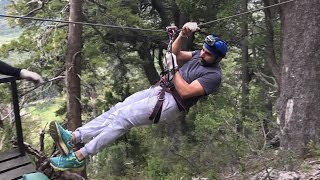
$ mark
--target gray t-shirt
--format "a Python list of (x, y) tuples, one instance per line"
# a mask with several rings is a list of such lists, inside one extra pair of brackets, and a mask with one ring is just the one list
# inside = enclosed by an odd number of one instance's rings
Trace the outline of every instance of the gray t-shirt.
[[(222, 80), (222, 75), (221, 70), (218, 64), (208, 65), (203, 64), (200, 59), (200, 50), (199, 50), (192, 52), (192, 59), (186, 62), (179, 70), (179, 71), (183, 78), (186, 82), (190, 83), (195, 80), (198, 80), (199, 82), (202, 86), (204, 90), (206, 95), (208, 95), (218, 90)], [(202, 96), (198, 96), (187, 99), (183, 101), (188, 108), (195, 104), (200, 98)]]

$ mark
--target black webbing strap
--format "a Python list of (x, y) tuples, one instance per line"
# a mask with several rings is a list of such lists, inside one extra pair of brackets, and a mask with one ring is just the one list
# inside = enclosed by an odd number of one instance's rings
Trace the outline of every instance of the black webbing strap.
[(158, 100), (151, 115), (149, 116), (149, 120), (153, 120), (154, 125), (155, 124), (159, 122), (161, 115), (162, 108), (165, 94), (165, 90), (163, 87), (159, 93), (158, 98)]
[(170, 92), (174, 98), (177, 104), (180, 111), (188, 111), (188, 109), (183, 101), (183, 100), (175, 89), (171, 90), (170, 91)]
[(183, 102), (182, 98), (180, 96), (176, 90), (172, 90), (168, 89), (170, 88), (162, 87), (161, 91), (160, 91), (158, 96), (158, 100), (151, 115), (149, 116), (149, 120), (152, 120), (155, 124), (159, 122), (161, 115), (162, 108), (163, 102), (165, 98), (165, 92), (171, 93), (174, 98), (176, 102), (179, 109), (179, 111), (188, 111), (188, 109)]

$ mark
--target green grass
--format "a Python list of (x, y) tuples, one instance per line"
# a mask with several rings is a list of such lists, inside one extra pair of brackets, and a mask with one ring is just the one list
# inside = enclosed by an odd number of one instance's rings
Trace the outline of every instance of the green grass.
[(24, 136), (24, 141), (28, 142), (28, 143), (32, 144), (33, 147), (37, 148), (41, 147), (39, 145), (40, 131), (45, 128), (45, 148), (46, 152), (51, 152), (53, 141), (49, 135), (48, 131), (49, 123), (54, 120), (62, 121), (63, 117), (59, 116), (56, 116), (55, 112), (63, 105), (64, 98), (53, 98), (51, 99), (46, 99), (42, 101), (38, 101), (29, 105), (28, 107), (24, 108), (21, 110), (21, 114), (27, 114), (24, 116), (22, 116), (22, 124)]
[(18, 38), (20, 36), (20, 32), (13, 32), (12, 34), (4, 35), (0, 35), (0, 46), (2, 46), (4, 44), (8, 43), (13, 40)]
[(56, 116), (55, 112), (63, 105), (64, 98), (53, 98), (51, 99), (47, 99), (33, 103), (24, 109), (25, 111), (30, 113), (33, 118), (43, 123), (49, 122), (56, 119), (60, 119), (63, 117)]

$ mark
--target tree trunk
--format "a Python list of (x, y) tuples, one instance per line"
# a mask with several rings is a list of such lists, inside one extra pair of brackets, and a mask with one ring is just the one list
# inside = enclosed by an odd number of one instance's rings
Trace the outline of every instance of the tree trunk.
[[(81, 106), (80, 102), (81, 96), (80, 78), (81, 72), (81, 61), (82, 39), (82, 25), (76, 24), (69, 24), (68, 42), (67, 49), (66, 60), (65, 58), (66, 66), (66, 78), (67, 100), (67, 125), (68, 129), (74, 131), (78, 127), (82, 126), (81, 113)], [(73, 22), (82, 22), (82, 0), (70, 0), (70, 11), (69, 20)], [(79, 172), (79, 174), (87, 179), (86, 170), (81, 171), (83, 172)]]
[(151, 0), (152, 8), (154, 8), (159, 14), (161, 21), (161, 26), (164, 27), (169, 26), (170, 24), (170, 20), (168, 16), (168, 13), (165, 6), (163, 1), (153, 0)]
[[(264, 9), (265, 16), (266, 30), (265, 36), (266, 38), (266, 57), (267, 63), (273, 74), (276, 80), (278, 87), (281, 85), (280, 82), (281, 75), (280, 74), (280, 67), (278, 62), (277, 61), (275, 53), (274, 44), (274, 33), (272, 21), (272, 13), (270, 8), (266, 8), (268, 9)], [(264, 6), (269, 6), (271, 5), (270, 0), (263, 0)]]
[(143, 61), (142, 67), (150, 84), (152, 85), (159, 81), (160, 77), (159, 74), (156, 69), (154, 65), (154, 60), (150, 52), (151, 48), (150, 47), (150, 43), (146, 42), (143, 42), (143, 44), (140, 48), (139, 46), (138, 53), (140, 58), (144, 60)]
[[(237, 125), (237, 131), (240, 132), (242, 131), (242, 122), (246, 121), (247, 114), (249, 107), (249, 90), (248, 85), (250, 80), (249, 73), (249, 64), (248, 43), (248, 27), (247, 18), (244, 18), (241, 24), (241, 34), (240, 32), (241, 38), (241, 73), (242, 71), (241, 76), (242, 83), (241, 90), (242, 94), (241, 105), (241, 119), (238, 120)], [(248, 9), (247, 8), (248, 0), (241, 0), (241, 11), (245, 13)]]
[(282, 14), (281, 18), (282, 26), (282, 60), (283, 64), (282, 69), (280, 96), (278, 103), (278, 113), (280, 119), (281, 141), (281, 149), (290, 150), (300, 155), (306, 155), (307, 151), (307, 144), (312, 141), (318, 143), (320, 139), (320, 90), (319, 91), (320, 83), (320, 32), (320, 0), (301, 0), (292, 2), (282, 6)]
[[(190, 14), (189, 16), (184, 12), (180, 10), (176, 2), (174, 1), (172, 1), (171, 6), (171, 11), (174, 16), (174, 23), (180, 30), (186, 22), (190, 21)], [(194, 38), (192, 35), (190, 38), (186, 39), (184, 43), (183, 42), (182, 47), (181, 49), (187, 51), (194, 50), (193, 47), (193, 42)]]
[[(77, 127), (81, 126), (81, 120), (80, 87), (81, 62), (82, 37), (82, 25), (76, 24), (69, 24), (68, 44), (66, 57), (65, 62), (66, 60), (66, 77), (67, 99), (67, 111), (68, 129), (74, 131)], [(82, 1), (77, 0), (70, 0), (70, 21), (78, 22), (82, 21)]]

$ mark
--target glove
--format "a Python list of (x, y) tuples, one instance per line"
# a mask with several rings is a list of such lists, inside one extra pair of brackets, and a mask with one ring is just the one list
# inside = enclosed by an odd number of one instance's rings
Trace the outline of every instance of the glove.
[(182, 29), (188, 29), (192, 32), (194, 32), (200, 29), (197, 24), (196, 22), (188, 22), (186, 23), (185, 23)]
[(182, 31), (180, 32), (183, 37), (188, 37), (194, 32), (200, 29), (197, 24), (196, 22), (187, 22), (187, 24), (186, 22), (182, 28)]
[(40, 75), (34, 72), (26, 70), (27, 69), (22, 69), (20, 72), (20, 78), (30, 81), (32, 81), (36, 84), (39, 84), (44, 82), (44, 81)]
[(173, 70), (177, 70), (178, 68), (177, 60), (176, 59), (176, 55), (172, 53), (168, 52), (166, 52), (163, 62), (164, 62), (164, 66), (166, 70), (172, 71)]

